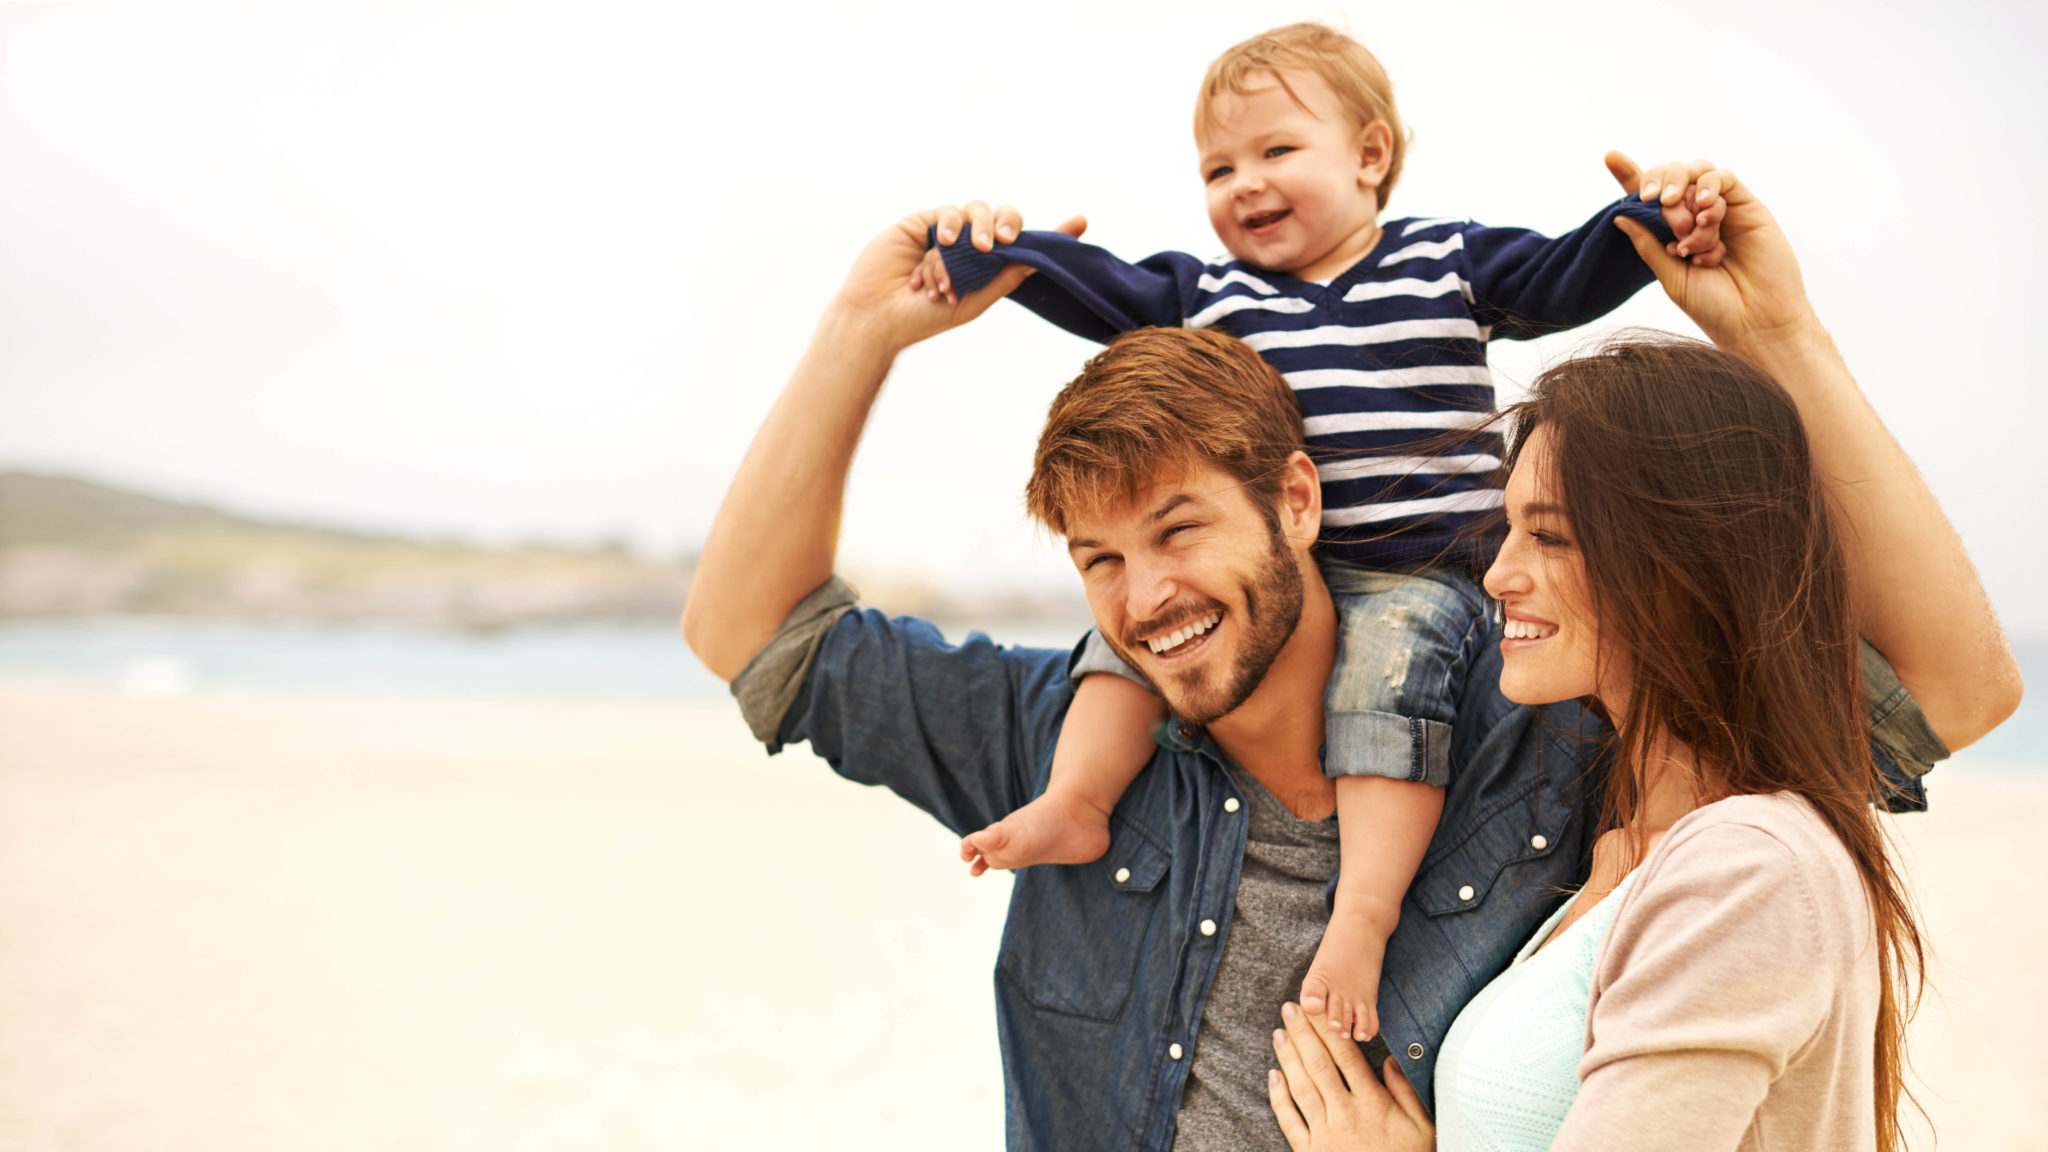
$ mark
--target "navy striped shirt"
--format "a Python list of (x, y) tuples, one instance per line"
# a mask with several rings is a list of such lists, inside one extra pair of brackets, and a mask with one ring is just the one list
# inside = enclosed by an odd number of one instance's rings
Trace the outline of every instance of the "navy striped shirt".
[(1377, 569), (1464, 558), (1484, 562), (1490, 549), (1480, 531), (1502, 500), (1494, 479), (1503, 449), (1485, 351), (1488, 339), (1525, 339), (1591, 322), (1615, 308), (1654, 278), (1611, 219), (1625, 212), (1670, 240), (1657, 206), (1629, 197), (1608, 206), (1584, 226), (1556, 239), (1523, 229), (1486, 227), (1458, 219), (1404, 219), (1387, 224), (1374, 250), (1327, 284), (1307, 282), (1228, 259), (1213, 263), (1170, 251), (1133, 264), (1056, 232), (1030, 232), (986, 255), (971, 248), (964, 233), (943, 255), (957, 292), (985, 285), (1007, 261), (1038, 269), (1011, 297), (1069, 332), (1101, 342), (1138, 327), (1219, 327), (1244, 340), (1284, 376), (1297, 393), (1310, 453), (1317, 463), (1323, 486), (1323, 549), (1343, 560)]

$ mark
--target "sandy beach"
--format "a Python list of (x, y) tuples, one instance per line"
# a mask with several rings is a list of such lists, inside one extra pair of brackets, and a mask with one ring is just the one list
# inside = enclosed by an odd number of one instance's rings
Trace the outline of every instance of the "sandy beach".
[[(990, 987), (1008, 880), (967, 877), (947, 832), (887, 794), (842, 782), (802, 749), (766, 758), (728, 705), (533, 701), (340, 700), (210, 696), (155, 699), (23, 681), (0, 681), (0, 1149), (6, 1152), (359, 1149), (900, 1149), (1001, 1147), (1002, 1099)], [(2032, 903), (2048, 870), (2048, 773), (1973, 762), (1967, 754), (1938, 770), (1932, 813), (1900, 824), (1941, 967), (1914, 1032), (1924, 1102), (1948, 1149), (2048, 1149), (2048, 994), (2048, 932)]]

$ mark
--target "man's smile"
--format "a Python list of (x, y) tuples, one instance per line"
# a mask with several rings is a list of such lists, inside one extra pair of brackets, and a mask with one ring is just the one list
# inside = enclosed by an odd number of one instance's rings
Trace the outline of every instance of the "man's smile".
[(1193, 653), (1207, 646), (1211, 632), (1222, 619), (1224, 614), (1219, 608), (1173, 630), (1152, 637), (1143, 641), (1155, 657), (1170, 661)]

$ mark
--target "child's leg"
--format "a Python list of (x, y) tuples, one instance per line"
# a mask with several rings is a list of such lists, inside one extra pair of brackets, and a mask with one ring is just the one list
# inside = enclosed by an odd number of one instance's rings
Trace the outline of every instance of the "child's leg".
[(1301, 1006), (1312, 1014), (1325, 1013), (1334, 1028), (1363, 1041), (1378, 1032), (1376, 1000), (1385, 945), (1398, 921), (1401, 902), (1434, 832), (1443, 804), (1443, 789), (1426, 784), (1371, 776), (1343, 776), (1335, 781), (1342, 864), (1331, 917), (1301, 990)]
[(1154, 752), (1153, 727), (1166, 715), (1163, 703), (1142, 686), (1123, 676), (1107, 673), (1085, 675), (1077, 687), (1057, 743), (1046, 791), (1001, 821), (963, 839), (960, 855), (975, 876), (990, 868), (1011, 869), (1046, 863), (1073, 864), (1096, 860), (1108, 849), (1110, 811)]
[(1342, 859), (1331, 922), (1302, 986), (1302, 1005), (1312, 1011), (1319, 1000), (1333, 1029), (1362, 1038), (1376, 1034), (1379, 975), (1387, 941), (1398, 920), (1400, 904), (1434, 833), (1448, 779), (1449, 736), (1468, 658), (1467, 649), (1486, 629), (1486, 600), (1469, 577), (1437, 569), (1408, 573), (1365, 570), (1325, 561), (1322, 566), (1340, 613), (1338, 647), (1326, 697), (1325, 773), (1335, 778)]

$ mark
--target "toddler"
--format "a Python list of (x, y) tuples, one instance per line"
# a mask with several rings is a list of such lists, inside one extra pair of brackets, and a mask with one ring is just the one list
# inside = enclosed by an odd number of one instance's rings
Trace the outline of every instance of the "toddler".
[[(985, 254), (963, 237), (931, 251), (911, 282), (937, 299), (980, 287), (1010, 260), (1038, 270), (1011, 297), (1067, 330), (1101, 341), (1142, 326), (1222, 327), (1255, 349), (1295, 388), (1323, 489), (1320, 565), (1340, 612), (1340, 633), (1325, 702), (1324, 772), (1334, 778), (1341, 863), (1328, 926), (1300, 990), (1303, 1007), (1360, 1040), (1376, 1033), (1379, 968), (1402, 901), (1434, 833), (1449, 772), (1449, 729), (1463, 685), (1462, 649), (1472, 629), (1485, 626), (1486, 602), (1470, 576), (1472, 560), (1486, 561), (1483, 522), (1501, 503), (1490, 480), (1502, 453), (1485, 350), (1488, 338), (1522, 339), (1591, 322), (1652, 280), (1613, 218), (1624, 212), (1659, 230), (1673, 254), (1717, 262), (1719, 209), (1681, 203), (1682, 179), (1656, 203), (1627, 196), (1563, 238), (1451, 219), (1378, 220), (1402, 168), (1404, 137), (1385, 71), (1361, 44), (1322, 25), (1297, 23), (1238, 44), (1210, 65), (1197, 103), (1195, 133), (1211, 224), (1230, 256), (1215, 262), (1164, 252), (1134, 265), (1057, 233), (1027, 232)], [(1098, 634), (1089, 639), (1045, 794), (961, 844), (973, 870), (1094, 861), (1108, 848), (1110, 811), (1149, 758), (1164, 706), (1138, 681), (1200, 647), (1208, 621), (1199, 621), (1136, 652), (1119, 653)]]

